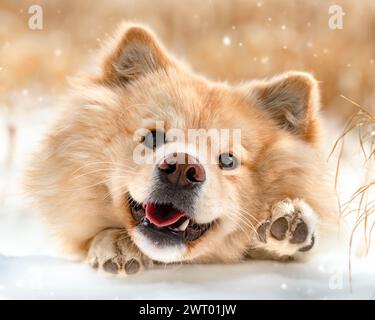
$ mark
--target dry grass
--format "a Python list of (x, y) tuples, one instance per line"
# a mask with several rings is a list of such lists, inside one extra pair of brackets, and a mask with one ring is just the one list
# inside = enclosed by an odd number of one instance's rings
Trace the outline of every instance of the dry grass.
[[(366, 242), (366, 249), (367, 253), (371, 245), (371, 231), (375, 228), (375, 223), (368, 225), (369, 216), (375, 212), (375, 199), (370, 199), (369, 195), (375, 185), (375, 179), (372, 178), (374, 173), (375, 149), (375, 115), (368, 109), (361, 106), (345, 96), (340, 96), (357, 108), (357, 111), (350, 117), (344, 130), (333, 147), (331, 154), (335, 151), (340, 143), (341, 143), (336, 169), (335, 182), (337, 188), (337, 181), (340, 174), (340, 164), (344, 147), (344, 139), (350, 133), (358, 135), (358, 142), (364, 160), (363, 169), (365, 173), (363, 185), (355, 191), (349, 200), (341, 204), (341, 213), (344, 217), (350, 214), (356, 213), (356, 222), (353, 228), (351, 236), (351, 244), (354, 233), (359, 226), (363, 225)], [(352, 204), (356, 202), (356, 208), (352, 209)]]
[(342, 133), (333, 146), (330, 156), (339, 148), (336, 168), (335, 181), (335, 187), (337, 187), (339, 176), (345, 175), (340, 166), (345, 145), (345, 139), (349, 134), (357, 135), (359, 148), (361, 152), (363, 160), (363, 181), (361, 186), (344, 202), (340, 202), (340, 212), (343, 218), (350, 216), (355, 218), (351, 229), (348, 249), (350, 285), (352, 282), (352, 260), (354, 248), (354, 239), (356, 235), (361, 234), (363, 239), (361, 245), (362, 249), (361, 256), (367, 256), (373, 243), (372, 237), (375, 229), (375, 219), (371, 219), (375, 211), (375, 201), (374, 194), (375, 180), (374, 176), (375, 146), (375, 114), (369, 110), (343, 95), (341, 97), (355, 107), (356, 111), (349, 119)]

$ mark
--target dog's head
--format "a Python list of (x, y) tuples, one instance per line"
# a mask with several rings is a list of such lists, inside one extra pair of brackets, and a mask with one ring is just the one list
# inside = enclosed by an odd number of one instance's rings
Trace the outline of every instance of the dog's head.
[[(307, 74), (292, 72), (267, 81), (255, 81), (232, 87), (226, 84), (216, 84), (192, 73), (168, 54), (149, 29), (136, 25), (127, 25), (120, 28), (118, 34), (109, 45), (102, 63), (99, 76), (86, 82), (80, 93), (85, 99), (85, 106), (80, 112), (80, 121), (90, 135), (85, 143), (97, 145), (84, 150), (97, 150), (90, 161), (106, 164), (101, 173), (117, 215), (140, 250), (153, 259), (165, 262), (188, 260), (207, 255), (220, 255), (223, 245), (238, 241), (238, 247), (244, 246), (257, 221), (257, 213), (263, 205), (259, 164), (264, 162), (267, 150), (281, 139), (292, 136), (301, 141), (314, 142), (316, 137), (317, 90), (315, 80)], [(227, 256), (237, 257), (238, 252), (227, 252)]]

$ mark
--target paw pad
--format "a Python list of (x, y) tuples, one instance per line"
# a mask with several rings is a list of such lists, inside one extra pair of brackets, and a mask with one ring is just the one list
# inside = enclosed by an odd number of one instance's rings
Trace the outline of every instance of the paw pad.
[(280, 217), (271, 225), (271, 229), (270, 231), (272, 236), (278, 240), (284, 240), (286, 236), (286, 234), (289, 228), (288, 220), (284, 217)]
[(303, 220), (299, 219), (299, 221), (296, 225), (295, 229), (292, 232), (292, 237), (290, 240), (291, 243), (295, 244), (299, 244), (305, 242), (307, 238), (308, 234), (308, 229), (307, 225)]
[(128, 274), (134, 274), (141, 270), (141, 264), (138, 260), (134, 258), (130, 258), (130, 259), (125, 261), (122, 259), (118, 257), (114, 257), (114, 258), (109, 259), (103, 263), (102, 268), (105, 272), (113, 274), (123, 273)]
[(270, 222), (268, 221), (264, 221), (266, 222), (261, 223), (257, 230), (257, 235), (260, 242), (266, 243), (267, 241), (267, 231), (270, 224)]
[[(271, 217), (260, 224), (257, 229), (257, 237), (259, 242), (263, 243), (264, 248), (277, 252), (280, 256), (284, 254), (288, 256), (292, 255), (298, 251), (302, 252), (306, 252), (312, 249), (315, 243), (314, 233), (317, 218), (315, 212), (305, 203), (301, 200), (297, 199), (293, 200), (287, 199), (276, 204), (271, 211)], [(279, 241), (284, 243), (280, 247)]]
[(140, 270), (141, 266), (139, 261), (135, 259), (129, 259), (125, 264), (124, 268), (126, 273), (129, 274), (134, 274), (138, 272)]
[(311, 243), (308, 245), (299, 249), (300, 252), (306, 252), (313, 248), (313, 247), (315, 243), (315, 239), (314, 234), (311, 239)]
[(116, 274), (118, 273), (119, 269), (119, 267), (113, 259), (108, 259), (103, 265), (103, 270), (109, 273)]

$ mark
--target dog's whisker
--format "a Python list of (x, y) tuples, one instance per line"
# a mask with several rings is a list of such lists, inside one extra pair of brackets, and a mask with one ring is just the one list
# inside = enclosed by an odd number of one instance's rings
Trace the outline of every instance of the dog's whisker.
[(246, 211), (243, 209), (231, 206), (230, 209), (229, 213), (234, 215), (233, 211), (239, 213), (238, 215), (235, 215), (235, 217), (239, 217), (241, 219), (246, 219), (244, 220), (251, 224), (252, 228), (255, 229), (254, 225), (253, 224), (249, 218), (247, 217), (248, 215), (256, 221), (258, 220), (254, 217), (254, 216), (249, 213), (251, 212)]
[(88, 189), (93, 188), (100, 185), (105, 185), (105, 184), (110, 182), (111, 181), (107, 178), (102, 180), (101, 180), (90, 185), (82, 187), (83, 186), (78, 186), (75, 188), (70, 188), (68, 189), (64, 188), (61, 190), (67, 192), (71, 191), (75, 191), (84, 190)]
[[(244, 226), (242, 226), (240, 222), (242, 221), (239, 221), (232, 216), (228, 216), (228, 217), (231, 221), (231, 222), (235, 224), (237, 228), (239, 228), (248, 240), (251, 240), (251, 235), (248, 231), (248, 230), (245, 229)], [(252, 227), (250, 226), (249, 226), (250, 228)]]
[(86, 176), (93, 175), (96, 173), (103, 172), (110, 172), (114, 170), (113, 168), (103, 168), (101, 169), (97, 169), (92, 171), (86, 172), (82, 174), (73, 176), (72, 180), (75, 180)]
[[(73, 180), (86, 176), (90, 175), (94, 175), (95, 173), (104, 172), (109, 172), (107, 173), (116, 172), (119, 170), (116, 168), (101, 168), (99, 169), (94, 170), (87, 172), (86, 172), (77, 176), (78, 175), (73, 176)], [(133, 174), (131, 173), (136, 173), (136, 170), (128, 168), (124, 168), (119, 171), (122, 173), (128, 173)]]
[(83, 169), (90, 166), (95, 165), (99, 165), (104, 164), (113, 165), (113, 162), (111, 161), (99, 161), (97, 162), (92, 162), (86, 163), (78, 168), (74, 171), (72, 173), (73, 175)]
[(253, 223), (243, 214), (247, 214), (247, 212), (239, 208), (231, 207), (229, 211), (229, 217), (231, 217), (236, 221), (238, 220), (244, 223), (248, 226), (254, 231), (256, 231), (254, 226)]

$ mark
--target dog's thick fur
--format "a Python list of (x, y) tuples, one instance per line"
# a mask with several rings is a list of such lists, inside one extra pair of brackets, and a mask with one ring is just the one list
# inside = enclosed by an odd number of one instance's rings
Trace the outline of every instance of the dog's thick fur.
[[(237, 262), (248, 256), (277, 258), (302, 255), (301, 246), (272, 237), (269, 230), (263, 230), (265, 238), (259, 238), (258, 229), (265, 221), (271, 223), (284, 214), (288, 217), (296, 213), (309, 227), (309, 237), (303, 245), (309, 245), (312, 235), (317, 243), (325, 236), (325, 226), (335, 224), (337, 216), (336, 202), (327, 175), (325, 164), (319, 154), (319, 95), (317, 82), (310, 74), (299, 72), (289, 72), (268, 80), (249, 82), (234, 86), (222, 83), (215, 83), (193, 73), (169, 55), (150, 30), (140, 25), (126, 24), (120, 27), (116, 35), (106, 46), (99, 74), (86, 76), (74, 82), (69, 104), (35, 155), (28, 173), (27, 187), (54, 233), (62, 242), (65, 248), (96, 265), (116, 257), (116, 264), (120, 264), (119, 255), (126, 261), (139, 258), (143, 261)], [(199, 239), (180, 250), (157, 248), (146, 242), (137, 232), (124, 196), (128, 194), (141, 203), (148, 195), (153, 167), (149, 165), (138, 165), (132, 161), (132, 153), (137, 143), (132, 137), (138, 128), (150, 128), (157, 120), (163, 120), (167, 127), (186, 130), (192, 128), (240, 128), (242, 137), (241, 167), (236, 175), (224, 176), (217, 165), (206, 165), (207, 179), (199, 197), (195, 218), (200, 223), (206, 223), (215, 219), (218, 223)]]

